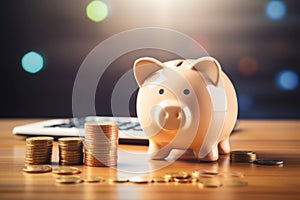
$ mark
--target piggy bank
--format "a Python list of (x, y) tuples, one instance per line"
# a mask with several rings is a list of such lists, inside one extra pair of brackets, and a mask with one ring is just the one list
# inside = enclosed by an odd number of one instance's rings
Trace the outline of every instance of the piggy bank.
[(149, 139), (149, 145), (148, 152), (152, 159), (163, 159), (167, 157), (172, 149), (176, 149), (191, 150), (199, 160), (208, 161), (214, 161), (218, 159), (219, 154), (225, 154), (230, 152), (229, 136), (233, 129), (237, 118), (237, 112), (238, 108), (235, 90), (230, 80), (222, 70), (218, 61), (214, 58), (208, 56), (197, 59), (183, 60), (174, 60), (163, 63), (153, 58), (145, 57), (136, 60), (134, 64), (134, 75), (138, 85), (139, 89), (136, 102), (138, 119), (144, 131)]

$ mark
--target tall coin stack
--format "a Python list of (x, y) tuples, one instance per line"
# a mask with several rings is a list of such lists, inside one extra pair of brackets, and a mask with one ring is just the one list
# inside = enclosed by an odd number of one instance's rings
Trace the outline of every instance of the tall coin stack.
[(112, 167), (117, 165), (117, 161), (118, 139), (118, 127), (117, 123), (113, 123), (109, 122), (105, 123), (99, 123), (95, 122), (93, 123), (85, 123), (85, 129), (84, 152), (84, 159), (85, 165), (95, 167)]
[(53, 141), (53, 137), (31, 137), (26, 139), (26, 150), (25, 161), (25, 165), (34, 165), (51, 164), (52, 152)]
[(82, 139), (78, 137), (65, 137), (63, 138), (59, 138), (58, 142), (59, 152), (59, 164), (62, 165), (82, 165), (83, 163), (83, 146)]

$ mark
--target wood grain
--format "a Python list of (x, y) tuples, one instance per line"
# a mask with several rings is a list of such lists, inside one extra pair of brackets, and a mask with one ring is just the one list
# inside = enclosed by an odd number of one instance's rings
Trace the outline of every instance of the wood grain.
[[(236, 179), (241, 179), (248, 182), (248, 186), (240, 187), (202, 188), (196, 184), (154, 183), (142, 185), (130, 183), (120, 184), (106, 182), (102, 183), (86, 183), (66, 185), (55, 183), (55, 175), (51, 173), (39, 174), (30, 174), (23, 172), (25, 145), (24, 137), (15, 136), (11, 133), (14, 126), (40, 120), (38, 119), (0, 119), (0, 199), (52, 199), (132, 199), (226, 199), (235, 199), (250, 200), (265, 199), (280, 200), (285, 199), (289, 200), (296, 199), (300, 199), (300, 120), (240, 120), (235, 132), (231, 136), (231, 146), (233, 150), (254, 150), (257, 154), (258, 158), (275, 158), (284, 160), (285, 164), (281, 167), (275, 166), (266, 166), (243, 163), (229, 163), (229, 155), (222, 155), (218, 161), (206, 163), (197, 161), (187, 152), (179, 159), (174, 162), (168, 161), (158, 161), (164, 163), (169, 162), (169, 165), (161, 169), (149, 173), (150, 176), (162, 175), (166, 172), (183, 171), (191, 172), (196, 169), (217, 169), (221, 172), (237, 171), (244, 173), (245, 177)], [(107, 179), (122, 174), (115, 169), (107, 168), (97, 168), (82, 166), (78, 166), (83, 172), (79, 175), (83, 177), (90, 175), (97, 175), (102, 176)], [(129, 152), (138, 153), (146, 153), (148, 146), (124, 145), (120, 145), (120, 148)], [(128, 165), (139, 165), (138, 160), (131, 160), (129, 155), (126, 159)], [(57, 166), (57, 150), (53, 150), (53, 164)], [(145, 161), (152, 165), (156, 165), (156, 161)], [(222, 181), (230, 178), (218, 177)], [(58, 146), (55, 141), (54, 149)]]

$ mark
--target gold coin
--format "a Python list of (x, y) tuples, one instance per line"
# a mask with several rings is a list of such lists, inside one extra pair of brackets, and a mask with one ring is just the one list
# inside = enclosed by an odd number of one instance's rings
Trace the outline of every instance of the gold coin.
[(169, 172), (164, 175), (167, 176), (168, 176), (172, 178), (172, 179), (176, 178), (180, 179), (180, 178), (182, 179), (190, 177), (190, 174), (184, 171), (181, 171), (177, 172)]
[(216, 175), (204, 174), (200, 174), (199, 177), (206, 178), (214, 178), (215, 176)]
[(64, 175), (76, 174), (80, 173), (80, 170), (78, 168), (74, 167), (57, 167), (52, 169), (53, 173)]
[(24, 172), (33, 173), (43, 173), (52, 171), (52, 169), (51, 165), (28, 165), (24, 167), (23, 170)]
[(247, 184), (247, 182), (239, 180), (226, 180), (228, 181), (223, 181), (222, 184), (224, 186), (234, 186), (232, 187), (246, 186)]
[(85, 183), (86, 182), (92, 183), (99, 182), (103, 182), (106, 180), (102, 177), (97, 176), (93, 176), (91, 177), (87, 177), (83, 179)]
[(98, 126), (104, 127), (108, 127), (106, 128), (113, 127), (117, 127), (118, 125), (117, 123), (113, 122), (87, 122), (86, 121), (85, 126), (92, 127), (100, 127)]
[(203, 177), (204, 178), (212, 178), (216, 176), (216, 174), (217, 176), (219, 172), (217, 170), (211, 169), (197, 169), (199, 170), (194, 170), (196, 171), (192, 172), (192, 177), (197, 178)]
[(273, 159), (257, 159), (253, 162), (256, 164), (265, 165), (283, 165), (284, 161), (283, 163), (283, 160)]
[(148, 177), (132, 177), (134, 178), (130, 178), (129, 181), (133, 183), (140, 184), (145, 184), (153, 182), (152, 181), (152, 179)]
[(85, 138), (83, 142), (84, 148), (84, 162), (86, 166), (99, 167), (108, 167), (117, 165), (118, 141), (118, 127), (117, 123), (113, 122), (86, 122), (85, 125)]
[(127, 178), (122, 178), (116, 177), (118, 178), (111, 178), (110, 177), (109, 182), (120, 183), (124, 183), (129, 182), (129, 179)]
[(224, 176), (239, 177), (240, 178), (244, 177), (244, 174), (240, 172), (224, 172), (219, 175)]
[(245, 163), (249, 162), (251, 163), (255, 161), (256, 159), (256, 153), (252, 151), (245, 150), (243, 151), (231, 151), (230, 154), (230, 161), (233, 162), (242, 162), (240, 163), (247, 162)]
[(82, 138), (78, 137), (61, 137), (63, 138), (59, 138), (58, 141), (61, 142), (81, 142), (82, 140)]
[(231, 151), (230, 154), (239, 155), (250, 155), (254, 153), (253, 151), (247, 150), (234, 150), (236, 151)]
[(218, 171), (214, 169), (206, 169), (202, 170), (200, 170), (198, 171), (202, 174), (213, 175), (218, 175)]
[(192, 182), (192, 178), (190, 177), (188, 178), (174, 178), (174, 182), (181, 183), (191, 183)]
[(83, 181), (79, 176), (76, 176), (72, 175), (70, 176), (59, 176), (56, 178), (56, 182), (64, 184), (80, 183)]
[(207, 181), (201, 182), (202, 183), (204, 187), (209, 187), (213, 188), (220, 187), (222, 186), (221, 182), (217, 180), (211, 180)]
[(30, 143), (34, 142), (32, 143), (37, 142), (42, 142), (40, 143), (45, 142), (51, 142), (55, 139), (52, 137), (45, 137), (39, 136), (37, 137), (31, 137), (26, 139), (26, 142)]
[(154, 177), (153, 180), (153, 182), (162, 183), (166, 183), (171, 182), (171, 177), (163, 176), (157, 176), (159, 177)]

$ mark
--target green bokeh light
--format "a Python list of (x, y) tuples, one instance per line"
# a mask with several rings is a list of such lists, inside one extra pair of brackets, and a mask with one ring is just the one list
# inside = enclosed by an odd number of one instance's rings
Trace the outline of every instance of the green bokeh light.
[(86, 13), (89, 19), (95, 22), (99, 22), (103, 20), (107, 17), (108, 13), (108, 9), (106, 4), (103, 2), (98, 0), (94, 0), (89, 3), (86, 8)]
[(22, 57), (21, 63), (23, 68), (26, 72), (28, 72), (34, 74), (40, 71), (44, 66), (44, 60), (42, 56), (36, 52), (32, 51), (31, 51), (27, 53)]

